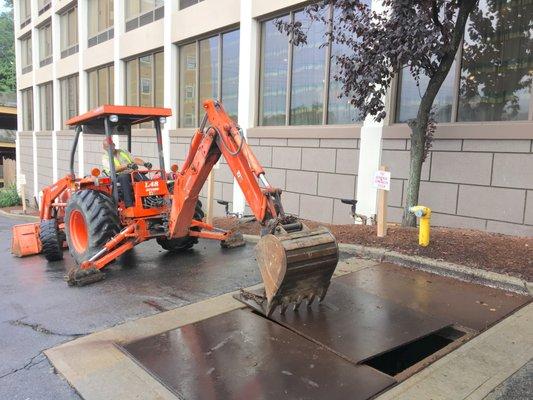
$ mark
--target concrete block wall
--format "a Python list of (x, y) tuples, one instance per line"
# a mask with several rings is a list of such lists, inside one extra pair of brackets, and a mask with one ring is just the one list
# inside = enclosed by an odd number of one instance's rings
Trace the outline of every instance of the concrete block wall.
[[(151, 162), (154, 168), (159, 168), (159, 160), (155, 130), (151, 129), (146, 131), (142, 129), (133, 129), (132, 136), (132, 148), (131, 152), (133, 156), (138, 156), (146, 162)], [(127, 150), (127, 138), (124, 136), (120, 136), (120, 147)], [(100, 141), (100, 158), (101, 160), (102, 151), (101, 138)]]
[(84, 165), (85, 163), (84, 173), (89, 174), (92, 168), (97, 168), (102, 169), (102, 161), (103, 149), (102, 144), (104, 136), (95, 134), (84, 134), (83, 137)]
[[(74, 136), (74, 131), (70, 130), (60, 131), (56, 132), (57, 150), (57, 157), (58, 179), (62, 178), (70, 173), (70, 157)], [(74, 170), (77, 174), (78, 170), (78, 158), (76, 155), (74, 166)]]
[(45, 186), (50, 186), (53, 182), (53, 159), (52, 136), (52, 132), (48, 131), (44, 131), (42, 132), (37, 132), (36, 135), (37, 153), (36, 151), (37, 173), (38, 189), (39, 191)]
[[(419, 202), (432, 208), (433, 212), (432, 224), (451, 227), (470, 228), (514, 235), (533, 236), (533, 140), (490, 140), (450, 139), (448, 140), (435, 140), (430, 154), (423, 167)], [(409, 140), (383, 139), (382, 163), (390, 167), (392, 175), (392, 185), (389, 197), (389, 220), (396, 222), (400, 222), (405, 200), (409, 167)]]
[(265, 168), (267, 178), (273, 186), (277, 186), (283, 190), (282, 199), (286, 212), (294, 214), (304, 218), (323, 222), (340, 224), (353, 222), (349, 215), (350, 207), (340, 202), (342, 198), (354, 199), (356, 195), (358, 160), (359, 156), (359, 139), (345, 139), (249, 138), (249, 142), (256, 155)]
[(33, 207), (35, 204), (33, 200), (34, 194), (34, 181), (33, 158), (34, 158), (33, 151), (33, 132), (19, 132), (20, 159), (21, 173), (25, 175), (26, 181), (26, 198), (29, 199), (29, 204)]

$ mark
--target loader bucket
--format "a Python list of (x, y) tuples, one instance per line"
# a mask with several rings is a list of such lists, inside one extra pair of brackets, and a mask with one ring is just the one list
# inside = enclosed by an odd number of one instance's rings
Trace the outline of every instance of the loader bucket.
[(271, 315), (277, 306), (281, 306), (281, 311), (283, 314), (288, 306), (293, 303), (296, 310), (305, 298), (309, 306), (316, 297), (321, 301), (325, 296), (338, 261), (338, 247), (335, 239), (329, 230), (323, 227), (309, 231), (304, 225), (303, 229), (295, 232), (284, 232), (280, 234), (269, 234), (261, 238), (256, 247), (257, 259), (264, 284), (267, 303), (265, 309), (267, 317)]
[(12, 231), (12, 246), (11, 253), (18, 257), (22, 257), (41, 253), (41, 243), (39, 237), (39, 223), (29, 223), (27, 224), (21, 224), (13, 226)]

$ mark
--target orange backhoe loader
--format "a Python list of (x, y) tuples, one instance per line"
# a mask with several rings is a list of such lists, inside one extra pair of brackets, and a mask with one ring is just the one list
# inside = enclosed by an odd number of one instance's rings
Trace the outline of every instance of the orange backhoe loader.
[[(200, 126), (193, 135), (188, 153), (180, 170), (174, 164), (168, 172), (164, 164), (161, 127), (171, 113), (171, 109), (105, 105), (67, 121), (68, 125), (75, 127), (75, 136), (70, 159), (70, 174), (43, 190), (40, 205), (40, 223), (19, 225), (13, 228), (13, 252), (20, 256), (40, 252), (50, 261), (61, 259), (64, 241), (78, 266), (69, 272), (67, 279), (69, 285), (85, 285), (103, 278), (102, 268), (141, 242), (154, 238), (166, 250), (176, 252), (192, 247), (201, 238), (219, 240), (222, 246), (233, 247), (244, 244), (241, 235), (216, 228), (202, 221), (204, 216), (198, 196), (214, 164), (223, 156), (237, 181), (251, 210), (262, 226), (262, 237), (256, 247), (257, 259), (264, 284), (264, 308), (269, 315), (280, 305), (283, 312), (290, 303), (299, 305), (305, 298), (310, 305), (316, 297), (323, 299), (338, 261), (338, 248), (335, 238), (326, 228), (309, 229), (295, 217), (285, 214), (281, 202), (281, 190), (270, 185), (263, 169), (248, 145), (238, 125), (226, 114), (221, 103), (208, 99), (203, 104), (205, 115)], [(159, 169), (130, 172), (129, 187), (120, 184), (114, 163), (110, 161), (110, 172), (104, 175), (95, 167), (89, 176), (77, 179), (74, 173), (74, 160), (80, 133), (106, 135), (109, 161), (114, 159), (113, 135), (126, 135), (131, 150), (131, 125), (153, 122), (157, 140), (159, 163)], [(124, 193), (127, 189), (133, 192), (134, 204), (125, 204)]]

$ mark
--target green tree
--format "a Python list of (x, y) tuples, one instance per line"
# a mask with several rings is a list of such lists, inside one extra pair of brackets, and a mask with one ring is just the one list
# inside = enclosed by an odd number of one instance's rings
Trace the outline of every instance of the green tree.
[(4, 5), (5, 11), (0, 13), (0, 92), (14, 92), (16, 88), (15, 55), (14, 40), (13, 5), (13, 0), (4, 0)]

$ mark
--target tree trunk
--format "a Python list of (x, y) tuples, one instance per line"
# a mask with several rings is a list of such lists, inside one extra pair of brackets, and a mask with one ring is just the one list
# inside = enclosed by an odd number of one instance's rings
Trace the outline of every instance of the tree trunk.
[(430, 79), (425, 92), (421, 100), (416, 119), (410, 123), (411, 133), (410, 167), (405, 205), (402, 221), (402, 226), (416, 226), (416, 218), (413, 214), (409, 212), (410, 207), (416, 206), (418, 202), (421, 172), (424, 156), (427, 129), (434, 100), (452, 65), (464, 32), (468, 17), (476, 5), (478, 0), (464, 0), (460, 3), (458, 15), (454, 28), (450, 45), (443, 57), (437, 70)]
[(405, 206), (402, 222), (402, 226), (416, 226), (416, 216), (408, 211), (411, 206), (417, 205), (419, 196), (419, 190), (423, 161), (425, 130), (418, 126), (412, 126), (410, 157), (410, 167), (407, 185), (406, 200), (406, 208)]

